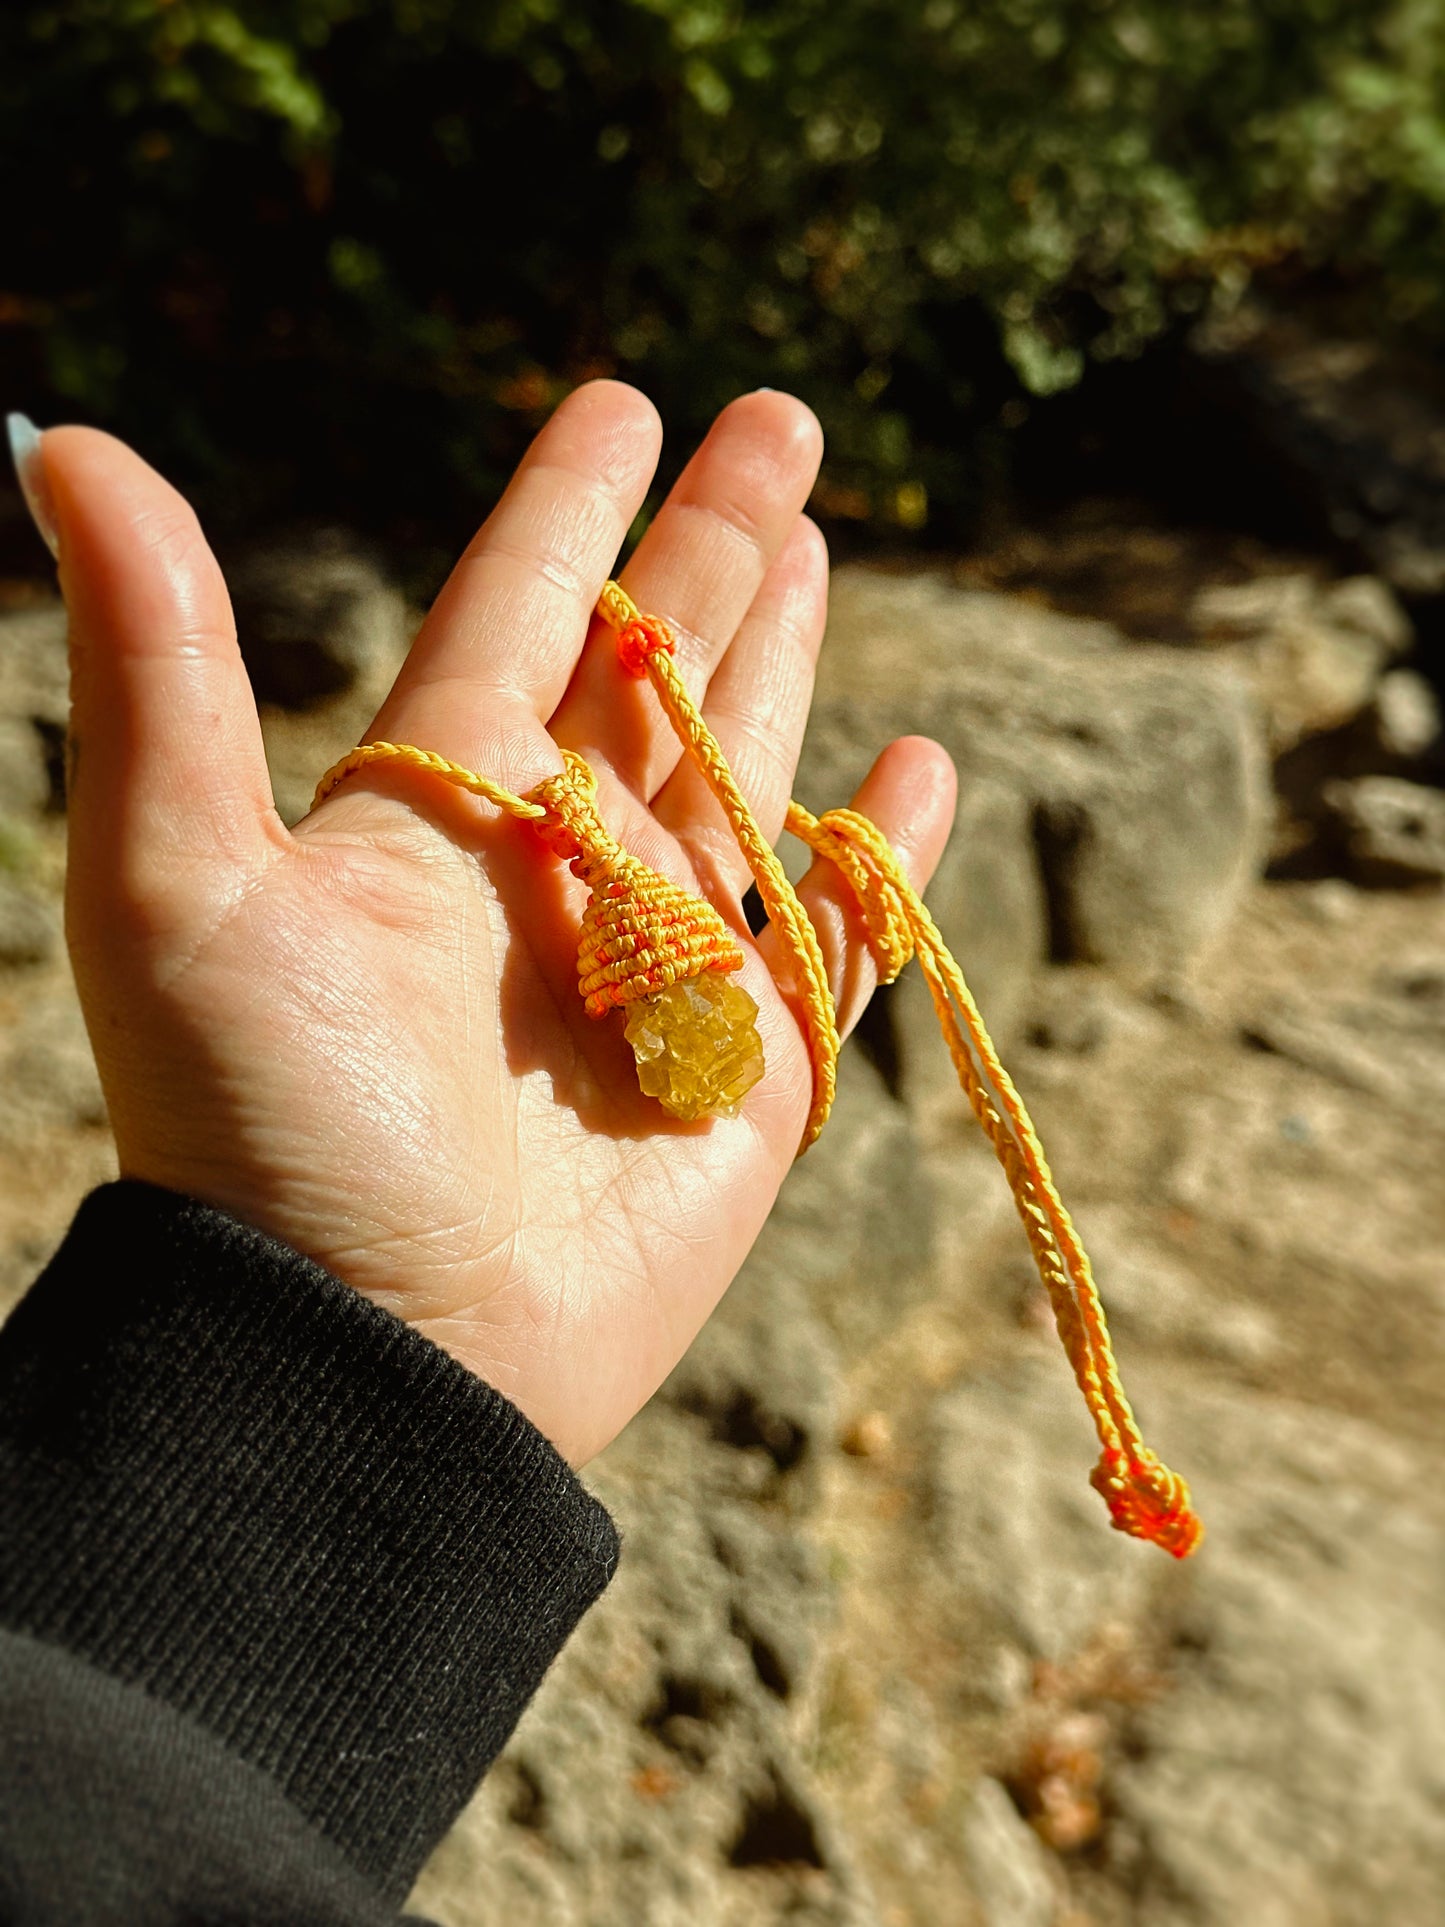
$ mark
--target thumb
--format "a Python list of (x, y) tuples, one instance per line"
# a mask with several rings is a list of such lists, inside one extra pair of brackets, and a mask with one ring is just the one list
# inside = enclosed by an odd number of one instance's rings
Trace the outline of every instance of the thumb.
[(137, 906), (162, 902), (178, 887), (193, 890), (196, 866), (251, 870), (278, 833), (255, 704), (239, 652), (230, 602), (218, 564), (187, 501), (128, 448), (99, 431), (65, 426), (45, 433), (36, 451), (58, 541), (61, 584), (69, 611), (72, 679), (70, 850), (81, 888), (113, 900), (116, 889)]

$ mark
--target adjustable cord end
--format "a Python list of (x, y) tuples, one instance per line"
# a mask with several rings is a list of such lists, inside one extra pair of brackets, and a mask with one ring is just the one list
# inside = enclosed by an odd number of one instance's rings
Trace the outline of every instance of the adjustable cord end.
[(1090, 1475), (1091, 1483), (1107, 1503), (1114, 1529), (1155, 1544), (1179, 1560), (1191, 1556), (1203, 1538), (1204, 1526), (1193, 1508), (1187, 1483), (1148, 1451), (1131, 1460), (1120, 1454), (1106, 1453)]

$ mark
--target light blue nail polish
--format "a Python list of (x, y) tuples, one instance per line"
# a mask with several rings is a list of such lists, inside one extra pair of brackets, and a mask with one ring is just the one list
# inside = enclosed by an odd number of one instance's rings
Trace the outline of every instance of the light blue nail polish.
[(54, 558), (59, 558), (59, 531), (41, 457), (41, 432), (26, 415), (11, 412), (6, 418), (7, 434), (16, 473), (23, 496), (37, 528)]

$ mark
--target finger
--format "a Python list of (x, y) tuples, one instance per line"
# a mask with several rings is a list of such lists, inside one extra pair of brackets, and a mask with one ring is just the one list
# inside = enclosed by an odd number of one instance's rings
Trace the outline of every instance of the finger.
[[(944, 850), (953, 821), (958, 783), (951, 759), (940, 745), (924, 737), (898, 738), (882, 752), (855, 797), (851, 807), (875, 822), (897, 851), (913, 888), (923, 892)], [(836, 1005), (840, 1036), (846, 1036), (855, 1026), (875, 988), (877, 977), (862, 918), (849, 887), (833, 863), (817, 858), (799, 886), (799, 896), (818, 933)], [(790, 967), (780, 952), (775, 932), (769, 928), (760, 943), (774, 973)]]
[(535, 439), (499, 502), (459, 562), (426, 619), (391, 694), (372, 726), (373, 737), (413, 742), (515, 786), (526, 787), (557, 766), (539, 727), (553, 712), (574, 670), (592, 610), (651, 482), (662, 441), (659, 419), (650, 401), (626, 384), (597, 380), (578, 389), (562, 403)]
[(89, 881), (108, 888), (117, 881), (143, 894), (163, 893), (193, 860), (248, 869), (284, 835), (275, 814), (255, 704), (239, 651), (226, 585), (195, 515), (181, 495), (126, 446), (102, 432), (59, 427), (42, 438), (45, 474), (59, 528), (61, 581), (69, 611), (72, 675), (70, 863)]
[[(768, 572), (749, 611), (710, 683), (703, 713), (768, 841), (777, 842), (792, 790), (826, 618), (828, 559), (823, 535), (805, 515), (800, 517)], [(749, 870), (733, 835), (693, 762), (684, 756), (655, 799), (654, 811), (662, 825), (687, 846), (699, 872), (722, 891), (746, 889)]]
[[(666, 618), (677, 639), (676, 662), (696, 699), (702, 701), (710, 678), (815, 484), (822, 447), (821, 431), (811, 411), (793, 397), (765, 390), (735, 400), (719, 416), (664, 503), (620, 579), (642, 610)], [(677, 763), (679, 747), (648, 686), (620, 671), (612, 632), (595, 622), (576, 674), (549, 726), (558, 741), (606, 764), (643, 800), (652, 799)]]

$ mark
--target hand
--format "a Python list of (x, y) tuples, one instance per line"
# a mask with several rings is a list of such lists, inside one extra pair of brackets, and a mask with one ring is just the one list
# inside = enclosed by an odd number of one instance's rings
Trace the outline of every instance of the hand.
[[(513, 1400), (578, 1465), (623, 1428), (685, 1350), (744, 1260), (794, 1156), (808, 1107), (809, 1066), (772, 941), (744, 945), (769, 1070), (736, 1120), (684, 1127), (640, 1094), (620, 1020), (590, 1021), (575, 988), (575, 933), (585, 891), (526, 828), (425, 774), (374, 768), (355, 775), (291, 832), (274, 812), (258, 723), (221, 574), (189, 506), (132, 452), (101, 433), (69, 427), (45, 435), (40, 454), (60, 533), (61, 581), (71, 615), (74, 771), (67, 915), (74, 966), (125, 1173), (210, 1201), (280, 1237), (425, 1333)], [(739, 932), (747, 874), (713, 802), (680, 752), (649, 687), (619, 670), (611, 634), (589, 614), (654, 473), (661, 431), (651, 404), (625, 385), (598, 381), (573, 393), (545, 427), (439, 597), (370, 733), (436, 750), (522, 793), (560, 767), (558, 744), (582, 751), (597, 772), (603, 820), (638, 857), (709, 895)], [(770, 838), (778, 835), (803, 733), (827, 600), (825, 544), (802, 510), (816, 476), (821, 435), (801, 403), (765, 390), (724, 410), (645, 535), (621, 579), (643, 609), (665, 616), (678, 634), (678, 660)], [(952, 820), (953, 770), (938, 746), (910, 738), (885, 751), (855, 801), (898, 844), (919, 884), (931, 873)], [(801, 894), (819, 927), (845, 1028), (855, 1021), (873, 983), (861, 927), (828, 867), (816, 865)]]

